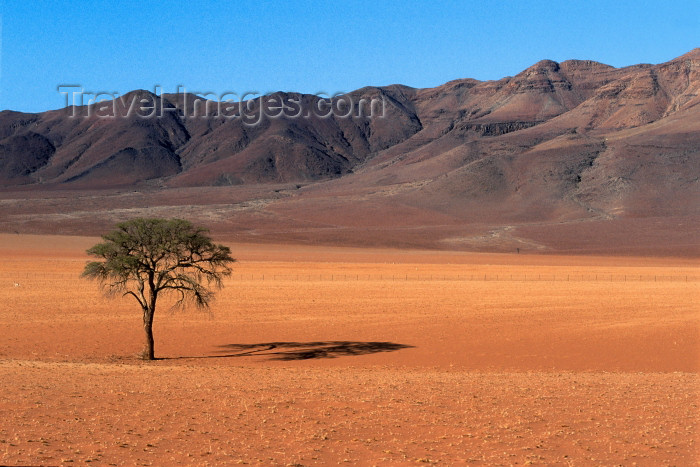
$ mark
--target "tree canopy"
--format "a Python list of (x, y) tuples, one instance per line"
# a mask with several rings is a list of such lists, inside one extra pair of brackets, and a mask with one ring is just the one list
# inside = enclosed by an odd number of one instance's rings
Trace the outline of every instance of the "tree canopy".
[(222, 279), (231, 273), (230, 264), (234, 262), (228, 247), (214, 243), (208, 235), (208, 230), (194, 225), (188, 221), (180, 219), (138, 218), (118, 224), (114, 230), (102, 236), (104, 241), (95, 245), (86, 252), (102, 260), (88, 262), (83, 272), (84, 277), (98, 280), (108, 294), (132, 295), (142, 308), (146, 338), (144, 358), (154, 359), (152, 326), (158, 295), (168, 292), (175, 293), (178, 299), (176, 304), (182, 306), (190, 302), (199, 307), (208, 307), (213, 297), (213, 289), (222, 288)]

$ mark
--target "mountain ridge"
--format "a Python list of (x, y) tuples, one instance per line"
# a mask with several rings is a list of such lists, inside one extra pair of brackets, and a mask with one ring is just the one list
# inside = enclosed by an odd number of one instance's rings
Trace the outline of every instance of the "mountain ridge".
[[(262, 237), (259, 223), (274, 218), (279, 231), (310, 228), (318, 239), (324, 226), (355, 232), (360, 229), (442, 225), (448, 230), (416, 243), (480, 249), (478, 237), (463, 241), (451, 230), (477, 225), (498, 233), (495, 242), (514, 235), (512, 227), (577, 221), (599, 222), (680, 217), (697, 219), (700, 208), (700, 47), (668, 62), (617, 68), (590, 60), (539, 61), (514, 76), (488, 81), (461, 78), (430, 89), (397, 85), (361, 88), (343, 96), (356, 107), (346, 116), (342, 107), (322, 116), (318, 108), (343, 104), (341, 95), (328, 102), (323, 97), (283, 91), (222, 107), (192, 94), (155, 94), (140, 89), (112, 101), (33, 114), (0, 111), (0, 185), (4, 191), (119, 190), (129, 187), (162, 192), (179, 199), (178, 191), (199, 187), (226, 190), (227, 196), (253, 203), (235, 215), (258, 226), (247, 230), (224, 216), (219, 220), (222, 231), (243, 231)], [(382, 102), (383, 117), (363, 118), (361, 102)], [(202, 116), (203, 109), (224, 111), (226, 106), (240, 110), (238, 118)], [(256, 118), (281, 106), (292, 113), (277, 117)], [(106, 119), (110, 112), (122, 115), (148, 100), (145, 110)]]

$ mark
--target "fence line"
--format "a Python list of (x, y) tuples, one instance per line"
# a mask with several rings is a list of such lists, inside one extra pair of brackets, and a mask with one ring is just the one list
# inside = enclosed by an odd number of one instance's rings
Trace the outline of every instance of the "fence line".
[[(229, 278), (235, 281), (268, 281), (291, 282), (332, 282), (373, 281), (395, 282), (458, 281), (488, 282), (492, 281), (509, 282), (647, 282), (700, 282), (700, 275), (642, 275), (620, 274), (522, 274), (494, 273), (452, 274), (263, 274), (250, 274), (234, 273)], [(63, 273), (34, 273), (23, 272), (16, 274), (8, 273), (2, 274), (12, 281), (25, 280), (36, 281), (67, 280), (78, 279), (76, 275)]]
[(241, 281), (329, 282), (370, 281), (383, 281), (388, 282), (405, 281), (423, 282), (430, 281), (507, 281), (530, 282), (665, 282), (700, 282), (700, 276), (688, 275), (653, 275), (577, 274), (488, 274), (481, 274), (368, 274), (232, 274), (231, 279)]

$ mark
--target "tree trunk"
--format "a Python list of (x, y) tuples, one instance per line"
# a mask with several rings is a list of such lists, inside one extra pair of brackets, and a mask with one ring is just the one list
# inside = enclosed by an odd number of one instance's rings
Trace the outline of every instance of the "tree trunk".
[(150, 309), (144, 313), (144, 329), (146, 337), (146, 344), (144, 348), (143, 354), (143, 358), (147, 360), (155, 360), (154, 351), (154, 343), (153, 332), (152, 328), (153, 322), (154, 310)]
[(152, 328), (157, 298), (157, 293), (154, 281), (154, 271), (150, 270), (148, 273), (148, 286), (150, 293), (148, 304), (144, 312), (144, 328), (146, 336), (146, 346), (144, 350), (144, 359), (151, 360), (155, 360), (154, 351), (154, 341)]

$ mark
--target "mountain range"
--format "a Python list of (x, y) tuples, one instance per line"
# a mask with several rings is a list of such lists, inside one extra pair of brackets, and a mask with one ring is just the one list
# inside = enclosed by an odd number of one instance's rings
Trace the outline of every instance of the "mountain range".
[[(699, 254), (700, 162), (700, 48), (668, 62), (616, 68), (590, 60), (540, 61), (517, 75), (494, 81), (459, 79), (434, 88), (417, 89), (401, 85), (366, 87), (332, 99), (283, 91), (241, 102), (223, 103), (240, 113), (207, 112), (222, 103), (192, 94), (155, 94), (141, 89), (110, 100), (33, 114), (6, 110), (0, 113), (0, 209), (5, 231), (95, 233), (114, 220), (134, 215), (180, 213), (209, 224), (215, 232), (243, 241), (276, 241), (508, 251), (636, 252), (659, 254)], [(287, 113), (267, 115), (278, 108), (269, 102), (285, 102)], [(379, 103), (370, 116), (362, 103)]]

